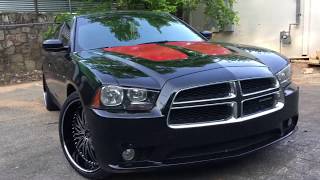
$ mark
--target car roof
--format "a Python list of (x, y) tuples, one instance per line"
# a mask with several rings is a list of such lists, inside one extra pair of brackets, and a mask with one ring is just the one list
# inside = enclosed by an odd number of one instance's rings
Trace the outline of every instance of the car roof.
[(138, 15), (136, 14), (143, 15), (170, 15), (170, 14), (166, 12), (150, 11), (140, 10), (128, 11), (130, 10), (124, 11), (115, 11), (115, 10), (113, 11), (101, 12), (89, 14), (75, 16), (80, 18), (83, 17), (83, 18), (90, 17), (97, 17), (109, 15)]

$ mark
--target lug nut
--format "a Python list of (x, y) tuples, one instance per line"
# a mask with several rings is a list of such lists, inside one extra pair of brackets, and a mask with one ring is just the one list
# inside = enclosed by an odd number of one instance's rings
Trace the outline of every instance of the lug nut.
[(135, 157), (135, 150), (133, 149), (127, 149), (123, 151), (122, 154), (122, 158), (126, 161), (130, 161), (134, 159)]

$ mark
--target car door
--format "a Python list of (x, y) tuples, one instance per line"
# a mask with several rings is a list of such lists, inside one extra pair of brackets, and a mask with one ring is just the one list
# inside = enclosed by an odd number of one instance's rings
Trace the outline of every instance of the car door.
[[(56, 69), (54, 65), (56, 60), (58, 59), (59, 54), (58, 52), (46, 51), (45, 58), (43, 62), (43, 72), (45, 80), (46, 85), (52, 96), (53, 94), (55, 100), (56, 99)], [(51, 26), (53, 32), (54, 33), (47, 38), (49, 39), (59, 39), (62, 25), (60, 24), (55, 24)]]
[[(71, 71), (72, 66), (72, 62), (70, 56), (70, 48), (68, 48), (68, 50), (56, 52), (53, 52), (54, 56), (54, 57), (50, 62), (50, 70), (52, 73), (51, 78), (52, 76), (50, 88), (51, 92), (55, 97), (59, 104), (62, 105), (64, 102), (66, 98), (66, 94), (67, 90), (66, 86), (66, 82), (68, 71)], [(68, 23), (64, 23), (61, 27), (59, 32), (59, 36), (58, 38), (62, 41), (64, 46), (66, 47), (70, 47), (70, 26)]]

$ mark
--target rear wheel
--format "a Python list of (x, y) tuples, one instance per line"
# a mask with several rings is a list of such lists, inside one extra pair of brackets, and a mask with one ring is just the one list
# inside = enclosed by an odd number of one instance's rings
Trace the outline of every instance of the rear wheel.
[(44, 102), (45, 106), (48, 111), (57, 111), (59, 110), (58, 106), (54, 103), (52, 95), (49, 90), (47, 86), (46, 81), (43, 75), (43, 94)]
[(60, 115), (59, 128), (60, 139), (64, 154), (71, 165), (75, 170), (85, 177), (88, 178), (100, 179), (108, 177), (109, 174), (102, 170), (97, 160), (92, 142), (91, 134), (88, 125), (86, 117), (79, 97), (76, 93), (72, 93), (67, 99), (63, 107)]

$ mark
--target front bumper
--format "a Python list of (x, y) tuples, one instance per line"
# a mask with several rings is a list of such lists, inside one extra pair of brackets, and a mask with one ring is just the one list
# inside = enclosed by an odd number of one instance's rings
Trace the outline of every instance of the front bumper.
[[(166, 122), (166, 117), (155, 111), (144, 114), (123, 114), (119, 115), (100, 110), (86, 109), (87, 118), (90, 119), (89, 124), (92, 133), (93, 143), (99, 163), (104, 170), (115, 173), (129, 172), (156, 168), (190, 164), (230, 158), (241, 156), (262, 148), (280, 140), (292, 134), (296, 127), (298, 119), (298, 111), (299, 89), (292, 84), (285, 89), (285, 106), (280, 110), (273, 113), (238, 123), (229, 124), (187, 129), (173, 129), (169, 128)], [(121, 155), (124, 150), (130, 148), (136, 149), (136, 156), (134, 160), (127, 162), (123, 160)], [(290, 126), (287, 125), (289, 120), (293, 122)]]

